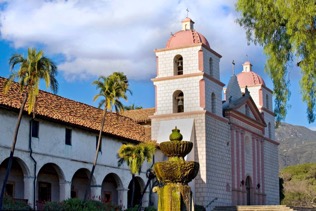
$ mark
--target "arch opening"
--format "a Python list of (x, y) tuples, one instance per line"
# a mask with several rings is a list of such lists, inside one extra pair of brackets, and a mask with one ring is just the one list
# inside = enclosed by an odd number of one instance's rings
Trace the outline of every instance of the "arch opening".
[(60, 199), (60, 182), (64, 180), (64, 175), (60, 168), (55, 164), (53, 163), (48, 163), (44, 165), (43, 165), (41, 169), (39, 171), (37, 178), (37, 199), (38, 203), (40, 203), (50, 201), (59, 201)]
[[(5, 189), (5, 195), (9, 196), (13, 198), (18, 198), (22, 199), (25, 198), (24, 195), (24, 185), (25, 187), (24, 181), (24, 177), (29, 175), (29, 171), (26, 166), (24, 162), (20, 159), (16, 157), (13, 157), (12, 165), (11, 169)], [(3, 181), (5, 176), (7, 167), (9, 161), (9, 157), (1, 163), (0, 168), (0, 175), (1, 189), (2, 187)]]
[[(144, 188), (144, 184), (143, 180), (139, 177), (135, 177), (135, 175), (130, 182), (128, 188), (128, 208), (131, 207), (132, 207), (139, 203), (141, 198), (142, 192)], [(134, 195), (133, 193), (134, 191)]]
[(246, 188), (246, 201), (247, 205), (251, 205), (252, 203), (252, 181), (250, 176), (248, 176), (247, 175), (245, 184)]
[(173, 95), (173, 113), (179, 113), (184, 112), (184, 95), (182, 91), (178, 90), (179, 91), (175, 91)]
[(102, 183), (102, 190), (101, 188), (102, 193), (101, 198), (102, 202), (106, 203), (110, 203), (114, 205), (119, 205), (120, 200), (122, 200), (119, 197), (118, 189), (122, 188), (122, 183), (120, 179), (117, 174), (111, 173), (104, 178), (104, 179)]
[(183, 57), (180, 55), (178, 55), (174, 57), (174, 75), (183, 75)]
[[(73, 176), (72, 178), (71, 185), (71, 198), (75, 198), (84, 199), (85, 192), (89, 182), (90, 171), (87, 169), (82, 168), (78, 170), (77, 170)], [(91, 197), (91, 189), (90, 187), (88, 194), (89, 198)], [(95, 184), (95, 180), (96, 179), (92, 178), (92, 184)]]

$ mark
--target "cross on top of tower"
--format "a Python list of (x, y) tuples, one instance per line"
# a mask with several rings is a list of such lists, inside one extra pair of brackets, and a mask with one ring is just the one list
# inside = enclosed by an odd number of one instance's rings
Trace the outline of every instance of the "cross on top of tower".
[(186, 17), (188, 17), (189, 12), (188, 8), (186, 9), (187, 15)]
[(234, 76), (235, 74), (235, 63), (233, 59), (232, 64), (232, 72)]

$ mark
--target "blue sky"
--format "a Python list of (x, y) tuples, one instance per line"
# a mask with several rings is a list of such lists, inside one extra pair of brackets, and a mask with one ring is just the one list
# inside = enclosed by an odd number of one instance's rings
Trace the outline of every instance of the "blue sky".
[[(212, 48), (223, 56), (220, 63), (221, 79), (226, 85), (232, 73), (231, 63), (233, 59), (236, 64), (235, 71), (237, 75), (242, 69), (242, 64), (248, 59), (253, 65), (253, 70), (262, 76), (268, 87), (272, 88), (271, 81), (264, 71), (265, 56), (261, 47), (247, 44), (245, 32), (235, 21), (238, 15), (234, 10), (235, 0), (196, 0), (193, 5), (191, 0), (159, 0), (155, 1), (137, 0), (119, 0), (115, 1), (105, 0), (95, 0), (91, 1), (81, 0), (27, 0), (0, 0), (0, 76), (8, 77), (9, 73), (8, 60), (13, 53), (20, 53), (26, 56), (27, 47), (35, 47), (44, 51), (46, 56), (52, 59), (58, 66), (59, 73), (58, 80), (60, 85), (58, 95), (96, 106), (98, 104), (92, 100), (97, 91), (91, 84), (101, 74), (106, 76), (115, 71), (122, 71), (128, 76), (133, 94), (125, 104), (134, 104), (145, 108), (154, 107), (154, 89), (150, 79), (155, 77), (156, 67), (154, 49), (164, 48), (171, 34), (181, 30), (181, 20), (187, 16), (186, 8), (190, 9), (189, 16), (195, 23), (195, 29), (207, 38)], [(300, 71), (293, 64), (289, 64), (291, 89), (291, 98), (289, 102), (288, 114), (285, 121), (292, 124), (305, 126), (316, 130), (316, 123), (308, 124), (306, 116), (306, 107), (302, 102), (299, 87)]]

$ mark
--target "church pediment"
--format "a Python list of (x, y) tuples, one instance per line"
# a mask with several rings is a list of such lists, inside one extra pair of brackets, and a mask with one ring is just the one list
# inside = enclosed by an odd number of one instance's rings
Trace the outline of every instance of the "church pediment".
[(233, 100), (234, 99), (230, 98), (227, 101), (223, 103), (223, 109), (225, 116), (229, 113), (235, 113), (236, 115), (241, 116), (246, 119), (254, 121), (259, 124), (265, 127), (266, 127), (266, 124), (262, 115), (258, 109), (250, 94), (248, 90), (246, 90), (245, 94), (241, 97), (237, 99)]

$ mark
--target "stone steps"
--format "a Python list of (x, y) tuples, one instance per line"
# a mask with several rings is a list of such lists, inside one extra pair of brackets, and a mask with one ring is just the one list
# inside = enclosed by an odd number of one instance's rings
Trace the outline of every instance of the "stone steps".
[(243, 205), (245, 206), (219, 206), (214, 208), (213, 211), (294, 211), (294, 210), (290, 208), (285, 206), (286, 205), (251, 205), (247, 206)]

